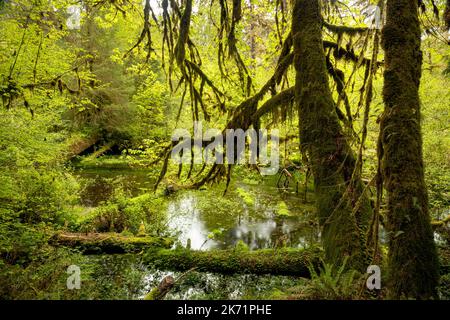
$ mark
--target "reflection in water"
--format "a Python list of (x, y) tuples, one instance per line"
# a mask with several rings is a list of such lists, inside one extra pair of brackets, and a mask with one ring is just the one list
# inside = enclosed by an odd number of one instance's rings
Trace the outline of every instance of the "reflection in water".
[[(178, 282), (165, 298), (167, 300), (219, 299), (241, 299), (246, 297), (250, 293), (253, 298), (262, 299), (267, 299), (266, 293), (271, 292), (275, 287), (279, 290), (296, 285), (301, 281), (298, 277), (285, 276), (244, 274), (228, 275), (198, 272), (193, 271), (187, 274), (182, 281)], [(140, 299), (144, 298), (145, 294), (158, 285), (164, 277), (171, 275), (176, 279), (184, 273), (158, 270), (149, 270), (143, 279), (144, 287), (139, 297)]]
[[(233, 205), (229, 208), (220, 207), (220, 203), (216, 197), (221, 197), (221, 190), (211, 190), (207, 193), (186, 191), (170, 198), (167, 209), (169, 230), (178, 232), (180, 245), (186, 246), (189, 238), (191, 243), (191, 248), (205, 250), (216, 248), (221, 249), (235, 246), (238, 241), (243, 241), (250, 249), (271, 248), (283, 246), (300, 247), (307, 247), (318, 242), (320, 234), (316, 225), (312, 223), (313, 215), (307, 210), (298, 197), (294, 196), (283, 199), (290, 205), (293, 216), (281, 217), (277, 216), (277, 205), (281, 198), (277, 188), (261, 185), (243, 186), (254, 198), (254, 202), (251, 206), (241, 202), (237, 195), (229, 198)], [(81, 195), (83, 205), (87, 207), (95, 207), (110, 197), (115, 187), (121, 186), (123, 190), (133, 196), (139, 195), (151, 190), (154, 182), (145, 171), (117, 170), (95, 170), (78, 171), (77, 175), (82, 179), (83, 191)], [(203, 207), (204, 203), (208, 204), (208, 208)]]
[(305, 217), (291, 217), (281, 218), (275, 216), (273, 208), (255, 206), (258, 211), (266, 210), (263, 215), (258, 218), (253, 217), (245, 207), (237, 207), (233, 218), (230, 222), (230, 212), (222, 212), (223, 220), (220, 216), (220, 211), (214, 213), (219, 216), (209, 228), (205, 223), (205, 216), (209, 214), (199, 209), (196, 197), (191, 194), (186, 194), (172, 202), (168, 207), (169, 228), (178, 232), (178, 239), (184, 247), (190, 239), (192, 249), (208, 250), (214, 248), (221, 249), (234, 246), (239, 241), (243, 241), (251, 249), (271, 248), (283, 246), (306, 247), (318, 242), (318, 233), (317, 228), (305, 222)]
[(168, 217), (168, 227), (179, 232), (178, 240), (185, 246), (190, 238), (192, 249), (208, 249), (216, 247), (216, 242), (212, 239), (208, 239), (208, 235), (209, 233), (203, 221), (201, 220), (198, 209), (196, 209), (195, 198), (193, 197), (185, 197), (180, 201), (176, 201), (169, 204), (168, 209), (169, 216)]
[(76, 175), (80, 178), (82, 187), (81, 198), (81, 204), (87, 207), (97, 207), (100, 203), (109, 199), (113, 192), (114, 188), (121, 187), (124, 191), (132, 196), (137, 196), (149, 191), (153, 187), (154, 179), (149, 177), (149, 175), (144, 171), (140, 171), (120, 170), (116, 169), (112, 170), (101, 169), (89, 170), (81, 170), (76, 172)]
[[(178, 231), (179, 241), (184, 247), (190, 238), (191, 248), (205, 250), (216, 248), (220, 249), (234, 247), (238, 241), (243, 241), (250, 249), (271, 248), (282, 246), (306, 247), (319, 242), (320, 232), (314, 222), (314, 215), (308, 206), (304, 204), (295, 196), (281, 196), (276, 188), (261, 185), (243, 186), (255, 200), (251, 206), (243, 203), (237, 195), (230, 195), (226, 203), (216, 200), (222, 196), (222, 190), (211, 189), (207, 192), (195, 191), (181, 192), (167, 199), (168, 231)], [(267, 275), (222, 275), (206, 273), (191, 272), (171, 290), (165, 299), (237, 299), (247, 296), (250, 292), (252, 297), (265, 298), (264, 292), (273, 288), (286, 288), (298, 283), (298, 278)], [(109, 199), (115, 187), (120, 186), (127, 193), (136, 196), (149, 191), (154, 182), (145, 172), (139, 172), (116, 170), (77, 171), (83, 185), (82, 202), (85, 207), (96, 207), (103, 201)], [(107, 273), (105, 283), (123, 282), (130, 274), (139, 274), (143, 276), (138, 284), (133, 286), (131, 298), (142, 297), (160, 282), (166, 276), (170, 274), (178, 278), (182, 273), (157, 270), (147, 270), (137, 261), (111, 273)], [(281, 199), (285, 201), (293, 216), (281, 217), (277, 216), (277, 207)], [(100, 270), (109, 269), (110, 260), (97, 257), (109, 263)], [(121, 255), (109, 257), (114, 264)]]

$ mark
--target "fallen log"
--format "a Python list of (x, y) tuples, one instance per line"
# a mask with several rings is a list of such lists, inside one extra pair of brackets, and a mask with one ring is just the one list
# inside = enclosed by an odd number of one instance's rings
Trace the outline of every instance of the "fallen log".
[(144, 298), (144, 300), (163, 300), (166, 295), (173, 287), (175, 283), (175, 279), (171, 276), (169, 275), (164, 278), (157, 287), (153, 288)]
[(93, 160), (98, 158), (110, 150), (114, 147), (116, 143), (114, 142), (109, 142), (101, 147), (101, 148), (91, 154), (87, 157), (89, 160)]
[(194, 268), (199, 271), (227, 274), (243, 273), (260, 274), (287, 275), (294, 275), (304, 277), (310, 277), (309, 267), (318, 268), (321, 264), (321, 258), (322, 254), (321, 250), (317, 248), (311, 249), (297, 249), (293, 248), (271, 249), (253, 250), (255, 251), (234, 249), (224, 250), (198, 251), (182, 248), (178, 248), (173, 250), (167, 249), (160, 249), (154, 248), (146, 251), (143, 259), (145, 263), (155, 268), (162, 270), (184, 271)]
[(447, 216), (447, 217), (442, 220), (436, 220), (431, 222), (432, 228), (434, 229), (438, 229), (436, 228), (442, 227), (449, 223), (450, 223), (450, 215)]
[(87, 137), (78, 139), (73, 141), (70, 145), (66, 156), (67, 160), (70, 160), (75, 157), (79, 155), (89, 148), (96, 144), (99, 140), (99, 138), (95, 136), (93, 137)]
[(169, 238), (153, 237), (147, 236), (143, 237), (131, 236), (125, 236), (115, 233), (72, 233), (62, 232), (54, 235), (50, 240), (50, 244), (54, 246), (64, 246), (79, 249), (84, 254), (116, 254), (141, 252), (142, 250), (154, 247), (161, 248), (170, 248), (173, 244), (173, 239)]

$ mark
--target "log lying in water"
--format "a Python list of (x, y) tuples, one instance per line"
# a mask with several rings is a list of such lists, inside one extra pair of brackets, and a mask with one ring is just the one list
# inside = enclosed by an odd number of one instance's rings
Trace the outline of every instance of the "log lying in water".
[(135, 253), (152, 247), (163, 248), (170, 248), (173, 244), (173, 240), (169, 238), (151, 237), (147, 236), (143, 237), (125, 236), (115, 233), (67, 233), (65, 232), (56, 234), (50, 241), (51, 244), (55, 246), (65, 246), (79, 249), (81, 251), (85, 254), (105, 254), (128, 253)]
[(232, 249), (228, 250), (196, 251), (183, 248), (178, 248), (174, 250), (153, 248), (147, 251), (144, 255), (144, 262), (149, 265), (159, 269), (165, 270), (184, 271), (194, 268), (198, 271), (210, 272), (228, 274), (240, 273), (290, 275), (295, 275), (305, 277), (310, 277), (308, 266), (313, 266), (316, 268), (320, 266), (322, 253), (320, 249), (298, 249), (290, 248), (257, 250), (253, 251)]

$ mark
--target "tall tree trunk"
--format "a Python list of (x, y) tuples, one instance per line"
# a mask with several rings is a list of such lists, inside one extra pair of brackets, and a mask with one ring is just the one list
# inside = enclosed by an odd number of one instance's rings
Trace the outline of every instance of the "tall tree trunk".
[(382, 44), (385, 54), (385, 66), (383, 96), (385, 109), (380, 126), (380, 134), (383, 178), (387, 192), (389, 244), (389, 291), (392, 298), (426, 298), (435, 297), (438, 280), (438, 262), (428, 210), (428, 199), (424, 177), (420, 115), (420, 104), (418, 91), (421, 77), (422, 55), (420, 48), (420, 30), (417, 0), (387, 0), (387, 9), (386, 24), (383, 29)]
[(446, 2), (446, 6), (444, 11), (444, 15), (443, 20), (444, 18), (444, 23), (447, 29), (447, 31), (450, 30), (450, 0), (447, 0)]
[(366, 245), (366, 236), (368, 223), (372, 210), (368, 199), (363, 190), (363, 186), (359, 177), (352, 179), (355, 166), (355, 157), (344, 134), (335, 111), (335, 106), (329, 86), (325, 55), (322, 42), (322, 24), (320, 4), (318, 0), (295, 0), (293, 14), (292, 31), (293, 35), (296, 75), (295, 100), (299, 113), (299, 121), (301, 148), (308, 156), (314, 178), (316, 202), (320, 224), (322, 228), (322, 240), (325, 251), (326, 259), (335, 263), (341, 263), (345, 257), (349, 258), (349, 266), (364, 271), (368, 263), (369, 252)]

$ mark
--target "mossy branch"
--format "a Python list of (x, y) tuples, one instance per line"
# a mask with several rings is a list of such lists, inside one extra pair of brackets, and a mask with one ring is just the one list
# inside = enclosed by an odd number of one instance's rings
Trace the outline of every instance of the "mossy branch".
[(143, 29), (137, 41), (134, 46), (125, 53), (124, 57), (128, 56), (129, 54), (143, 42), (146, 37), (147, 39), (147, 45), (146, 43), (147, 50), (147, 54), (146, 61), (148, 62), (149, 59), (151, 54), (154, 50), (152, 47), (152, 39), (150, 27), (150, 13), (152, 13), (153, 19), (154, 19), (156, 23), (157, 21), (150, 4), (150, 0), (146, 0), (145, 2), (144, 9), (144, 24)]
[(278, 108), (281, 109), (292, 103), (294, 99), (295, 95), (295, 86), (280, 92), (276, 95), (272, 97), (268, 100), (254, 113), (252, 122), (259, 120), (263, 116), (269, 113), (273, 112), (273, 110)]
[[(357, 63), (360, 63), (361, 67), (363, 65), (369, 64), (371, 63), (371, 59), (361, 57), (361, 61), (359, 56), (351, 50), (347, 50), (337, 44), (337, 43), (330, 41), (323, 40), (323, 45), (325, 49), (332, 49), (334, 57), (339, 60), (339, 59), (343, 59)], [(378, 60), (375, 64), (376, 68), (378, 68), (384, 65), (384, 62)]]
[(330, 31), (336, 34), (341, 35), (346, 34), (350, 36), (352, 36), (365, 33), (369, 29), (366, 27), (351, 27), (339, 25), (334, 25), (329, 23), (325, 21), (323, 21), (323, 26), (327, 28)]

